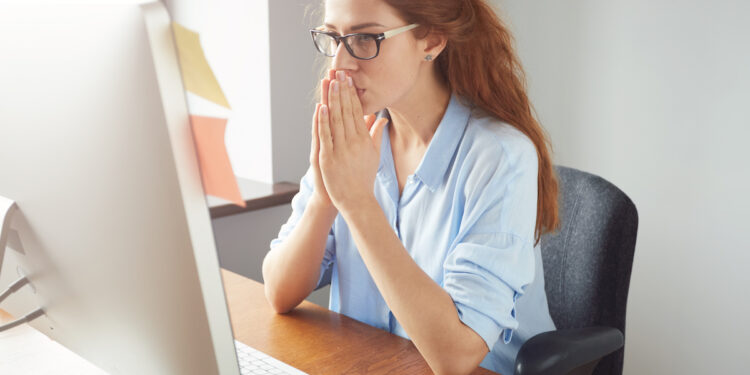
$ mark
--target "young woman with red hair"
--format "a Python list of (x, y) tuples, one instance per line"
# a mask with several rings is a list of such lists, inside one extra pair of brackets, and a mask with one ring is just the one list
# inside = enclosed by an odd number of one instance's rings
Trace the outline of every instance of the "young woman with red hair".
[(506, 374), (513, 373), (514, 359), (523, 341), (541, 332), (555, 329), (547, 307), (539, 243), (540, 234), (557, 229), (557, 184), (544, 131), (532, 115), (521, 68), (508, 31), (485, 0), (325, 0), (325, 23), (311, 32), (316, 50), (331, 58), (329, 74), (320, 83), (321, 99), (313, 116), (310, 166), (292, 203), (293, 212), (272, 244), (263, 264), (266, 297), (280, 314), (293, 309), (317, 287), (331, 282), (330, 309), (401, 336), (410, 338), (435, 373), (469, 373), (479, 365)]

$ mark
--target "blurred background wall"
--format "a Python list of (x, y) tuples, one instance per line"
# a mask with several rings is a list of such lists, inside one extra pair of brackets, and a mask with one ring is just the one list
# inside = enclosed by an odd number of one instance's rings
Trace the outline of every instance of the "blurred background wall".
[[(287, 181), (299, 183), (309, 165), (310, 142), (315, 86), (322, 77), (318, 77), (321, 60), (312, 43), (309, 30), (317, 26), (323, 14), (317, 12), (319, 3), (306, 0), (165, 0), (173, 20), (199, 33), (205, 56), (232, 108), (226, 109), (188, 92), (188, 103), (191, 113), (228, 118), (225, 141), (234, 172), (239, 177), (267, 183)], [(291, 206), (287, 204), (212, 220), (219, 258), (220, 266), (262, 282), (261, 264), (271, 242), (291, 213)], [(313, 293), (308, 299), (327, 308), (329, 286)]]
[(556, 163), (595, 173), (614, 183), (633, 199), (639, 211), (640, 223), (628, 304), (625, 361), (625, 374), (739, 374), (748, 372), (744, 354), (750, 334), (750, 272), (750, 239), (745, 232), (750, 224), (750, 172), (748, 148), (750, 129), (750, 1), (643, 0), (609, 1), (496, 0), (500, 15), (510, 23), (528, 78), (530, 95), (542, 123), (549, 132), (555, 148)]
[(244, 178), (268, 183), (284, 181), (298, 182), (308, 166), (311, 121), (314, 104), (313, 98), (314, 86), (320, 78), (315, 63), (316, 53), (308, 30), (315, 15), (316, 3), (305, 0), (272, 1), (268, 0), (164, 0), (174, 20), (199, 34), (204, 53), (231, 107), (227, 109), (189, 93), (188, 104), (192, 113), (228, 119), (225, 141), (235, 174)]

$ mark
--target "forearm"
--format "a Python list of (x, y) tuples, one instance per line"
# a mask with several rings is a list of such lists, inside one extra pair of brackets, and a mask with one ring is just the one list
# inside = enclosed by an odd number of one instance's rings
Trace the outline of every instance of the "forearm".
[(327, 207), (316, 204), (311, 201), (306, 208), (297, 225), (283, 242), (268, 252), (263, 261), (262, 270), (266, 297), (275, 310), (280, 313), (287, 312), (295, 307), (306, 298), (316, 285), (319, 277), (320, 266), (325, 252), (326, 239), (337, 213), (335, 207)]
[(461, 322), (452, 299), (449, 294), (436, 283), (416, 264), (393, 231), (378, 203), (374, 200), (344, 214), (361, 256), (381, 294), (399, 322), (435, 373), (458, 373), (472, 370), (477, 366), (489, 349), (479, 335)]

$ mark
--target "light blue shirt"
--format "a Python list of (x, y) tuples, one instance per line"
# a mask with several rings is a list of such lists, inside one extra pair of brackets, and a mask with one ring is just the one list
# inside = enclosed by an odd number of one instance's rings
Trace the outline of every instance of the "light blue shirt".
[[(548, 311), (539, 246), (533, 246), (537, 206), (538, 159), (534, 144), (519, 130), (490, 116), (477, 107), (465, 105), (454, 92), (443, 117), (415, 173), (409, 176), (400, 197), (387, 126), (383, 132), (380, 164), (375, 181), (374, 194), (399, 239), (419, 267), (452, 297), (460, 320), (478, 334), (491, 350), (481, 363), (482, 367), (507, 375), (513, 373), (514, 361), (521, 344), (536, 334), (555, 329)], [(329, 309), (389, 332), (408, 338), (381, 295), (364, 263), (343, 217), (339, 213), (329, 233), (320, 273), (319, 287), (327, 283), (323, 273), (332, 267)], [(292, 214), (270, 246), (274, 247), (285, 239), (300, 219), (313, 190), (311, 168), (300, 181), (300, 190), (292, 200)], [(391, 118), (385, 108), (377, 116)]]

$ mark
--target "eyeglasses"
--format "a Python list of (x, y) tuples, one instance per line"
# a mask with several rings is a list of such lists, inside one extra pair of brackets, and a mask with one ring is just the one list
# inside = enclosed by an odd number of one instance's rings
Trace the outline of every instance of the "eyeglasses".
[(419, 26), (418, 24), (411, 24), (406, 26), (401, 27), (378, 34), (368, 33), (354, 33), (341, 36), (337, 35), (333, 32), (314, 29), (310, 30), (316, 49), (321, 53), (329, 57), (334, 57), (339, 44), (342, 39), (345, 47), (350, 54), (357, 59), (365, 60), (374, 59), (379, 53), (381, 40), (390, 38)]

